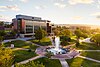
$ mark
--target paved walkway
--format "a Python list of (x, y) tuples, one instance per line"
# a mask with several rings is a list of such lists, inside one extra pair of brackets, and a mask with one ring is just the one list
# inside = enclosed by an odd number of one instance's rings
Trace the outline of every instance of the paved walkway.
[(63, 67), (69, 67), (69, 66), (66, 60), (64, 59), (59, 59), (62, 66)]
[(90, 58), (82, 56), (78, 56), (78, 57), (89, 60), (99, 63), (100, 63), (100, 61), (98, 60), (97, 60)]
[(10, 39), (2, 41), (4, 42), (4, 43), (17, 40), (21, 40), (26, 41), (34, 38), (17, 38), (15, 39)]

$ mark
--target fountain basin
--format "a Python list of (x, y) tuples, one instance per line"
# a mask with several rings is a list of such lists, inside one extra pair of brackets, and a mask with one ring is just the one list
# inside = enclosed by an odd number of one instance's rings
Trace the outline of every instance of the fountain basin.
[(64, 49), (60, 48), (59, 49), (51, 48), (49, 49), (47, 49), (47, 51), (53, 53), (54, 55), (61, 54), (66, 54), (68, 51)]

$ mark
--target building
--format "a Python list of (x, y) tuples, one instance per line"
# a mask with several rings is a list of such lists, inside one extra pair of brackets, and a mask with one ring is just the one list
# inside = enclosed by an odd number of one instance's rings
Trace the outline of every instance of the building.
[(16, 15), (16, 18), (12, 19), (13, 25), (13, 29), (19, 32), (21, 36), (21, 37), (30, 36), (34, 35), (37, 29), (39, 29), (39, 27), (40, 27), (46, 31), (47, 31), (48, 35), (49, 34), (51, 33), (51, 29), (50, 22), (49, 20), (42, 20), (42, 18), (40, 17), (35, 17), (23, 15)]

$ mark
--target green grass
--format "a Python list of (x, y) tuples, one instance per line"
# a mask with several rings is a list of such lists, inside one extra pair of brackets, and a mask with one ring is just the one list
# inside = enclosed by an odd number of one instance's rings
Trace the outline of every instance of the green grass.
[(69, 66), (70, 67), (81, 67), (81, 65), (84, 67), (100, 67), (100, 63), (98, 63), (88, 60), (80, 58), (76, 57), (78, 58), (70, 59), (65, 60), (68, 62)]
[(81, 52), (81, 55), (84, 56), (94, 59), (95, 59), (100, 61), (100, 52)]
[(29, 52), (25, 50), (15, 50), (17, 51), (13, 51), (15, 56), (14, 60), (15, 58), (15, 62), (21, 62), (21, 61), (29, 59), (29, 58), (37, 56), (35, 52), (31, 51), (33, 52)]
[(33, 61), (41, 63), (44, 63), (42, 64), (46, 66), (44, 67), (62, 67), (59, 60), (57, 59), (52, 59), (44, 58), (40, 58)]
[(32, 42), (38, 44), (42, 46), (47, 46), (52, 44), (49, 38), (45, 37), (46, 38), (41, 39), (39, 43), (39, 40), (29, 40)]
[(97, 44), (87, 43), (82, 43), (77, 47), (76, 48), (76, 49), (89, 50), (100, 50), (100, 46), (95, 45)]
[(34, 50), (39, 46), (37, 46), (35, 45), (28, 42), (27, 42), (20, 40), (15, 40), (17, 41), (13, 41), (5, 43), (4, 42), (4, 46), (7, 47), (11, 45), (12, 44), (14, 44), (14, 47), (19, 48), (25, 48), (30, 49), (30, 48)]

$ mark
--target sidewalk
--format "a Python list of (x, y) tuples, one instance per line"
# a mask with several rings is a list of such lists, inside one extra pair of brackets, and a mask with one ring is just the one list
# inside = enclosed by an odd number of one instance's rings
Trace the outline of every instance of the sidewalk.
[(64, 59), (59, 59), (62, 66), (63, 67), (69, 67), (69, 66), (66, 60)]
[(82, 56), (76, 56), (78, 57), (89, 60), (99, 63), (100, 63), (100, 61), (98, 60), (97, 60), (90, 58)]

